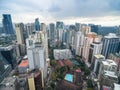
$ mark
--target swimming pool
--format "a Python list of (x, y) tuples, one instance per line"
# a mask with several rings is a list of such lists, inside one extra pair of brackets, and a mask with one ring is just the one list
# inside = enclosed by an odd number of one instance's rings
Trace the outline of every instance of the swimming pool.
[(65, 79), (66, 81), (73, 82), (73, 75), (71, 74), (66, 74)]

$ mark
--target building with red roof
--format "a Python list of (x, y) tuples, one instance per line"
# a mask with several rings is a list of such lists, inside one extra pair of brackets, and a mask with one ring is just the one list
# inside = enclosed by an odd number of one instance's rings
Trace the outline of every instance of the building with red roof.
[(28, 60), (22, 60), (20, 64), (18, 65), (18, 69), (19, 73), (25, 73), (26, 72), (29, 65)]

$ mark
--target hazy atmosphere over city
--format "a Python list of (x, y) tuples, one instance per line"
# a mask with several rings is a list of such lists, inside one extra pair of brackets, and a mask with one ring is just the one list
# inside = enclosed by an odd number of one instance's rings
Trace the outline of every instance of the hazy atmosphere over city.
[[(40, 17), (38, 18), (42, 21), (41, 22), (51, 23), (49, 22), (54, 22), (58, 20), (61, 20), (68, 24), (71, 24), (77, 22), (86, 23), (90, 23), (101, 24), (106, 26), (111, 25), (109, 26), (117, 25), (120, 21), (120, 0), (22, 0), (24, 1), (18, 0), (9, 0), (11, 1), (5, 0), (0, 0), (0, 13), (9, 13), (11, 14), (13, 18), (13, 22), (25, 22), (25, 23), (29, 22), (33, 22), (36, 17)], [(0, 16), (0, 20), (2, 19)]]
[(0, 0), (0, 90), (120, 90), (120, 0)]

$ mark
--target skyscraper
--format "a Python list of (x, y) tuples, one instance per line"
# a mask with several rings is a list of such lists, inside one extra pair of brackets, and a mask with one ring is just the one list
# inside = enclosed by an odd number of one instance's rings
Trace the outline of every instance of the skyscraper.
[(64, 26), (63, 22), (57, 21), (56, 24), (56, 29), (63, 29), (64, 27)]
[(6, 63), (10, 64), (12, 67), (13, 69), (15, 67), (17, 63), (16, 58), (16, 56), (15, 47), (12, 45), (5, 47), (0, 47), (0, 54), (1, 52), (0, 57), (2, 57), (3, 61)]
[(39, 19), (37, 17), (35, 20), (35, 29), (36, 31), (40, 31), (40, 26)]
[(46, 32), (46, 27), (45, 23), (41, 23), (41, 31)]
[(113, 33), (109, 33), (106, 37), (105, 35), (102, 41), (103, 43), (102, 54), (106, 57), (104, 58), (108, 58), (108, 55), (111, 53), (116, 53), (118, 49), (120, 40), (119, 41), (119, 37), (118, 37), (114, 34)]
[(75, 51), (75, 54), (81, 56), (82, 54), (82, 50), (84, 42), (84, 34), (82, 32), (78, 31), (77, 33), (76, 31), (74, 42), (75, 40), (74, 45), (73, 47)]
[(50, 23), (50, 28), (49, 32), (50, 36), (49, 34), (50, 38), (50, 44), (54, 45), (55, 37), (55, 27), (54, 23)]
[(62, 41), (62, 36), (64, 28), (64, 23), (60, 21), (57, 21), (56, 24), (56, 33), (57, 41), (60, 42)]
[(42, 79), (42, 73), (38, 70), (35, 71), (29, 74), (28, 78), (28, 82), (29, 90), (43, 90), (44, 87), (43, 84), (44, 83)]
[(35, 28), (35, 24), (33, 23), (28, 23), (26, 24), (25, 25), (25, 29), (27, 32), (28, 37), (30, 35), (34, 32)]
[(48, 57), (46, 52), (47, 52), (48, 49), (45, 48), (47, 48), (47, 44), (44, 42), (46, 42), (46, 38), (44, 36), (44, 32), (43, 34), (41, 30), (40, 32), (36, 32), (34, 35), (28, 36), (30, 37), (26, 39), (27, 48), (27, 52), (29, 65), (30, 70), (37, 69), (41, 68), (43, 70), (44, 76), (45, 78), (47, 73), (46, 58)]
[(120, 35), (120, 24), (116, 33), (119, 37)]
[(99, 54), (101, 54), (102, 48), (102, 43), (100, 42), (94, 42), (90, 45), (89, 58), (89, 62), (92, 63), (93, 61), (94, 55)]
[(23, 32), (24, 26), (22, 23), (17, 24), (15, 25), (16, 29), (16, 34), (18, 43), (20, 44), (24, 44)]
[(40, 69), (43, 69), (44, 75), (45, 78), (47, 73), (46, 60), (46, 52), (44, 51), (46, 51), (44, 46), (40, 46), (42, 47), (29, 48), (27, 49), (27, 53), (28, 57), (29, 65), (30, 70), (42, 68)]
[(100, 26), (96, 25), (92, 24), (94, 25), (90, 25), (91, 29), (91, 32), (96, 32), (94, 33), (98, 34), (99, 27)]
[(89, 50), (90, 52), (90, 47), (91, 43), (92, 43), (97, 39), (98, 39), (97, 35), (94, 33), (91, 33), (87, 34), (84, 40), (83, 50), (82, 51), (82, 55), (85, 60), (85, 62), (88, 62), (88, 58), (90, 53)]
[(76, 31), (79, 31), (80, 29), (80, 25), (81, 27), (80, 23), (75, 23), (76, 29)]
[(2, 21), (3, 25), (4, 33), (9, 34), (14, 34), (13, 25), (12, 24), (11, 15), (9, 14), (3, 14), (3, 20)]

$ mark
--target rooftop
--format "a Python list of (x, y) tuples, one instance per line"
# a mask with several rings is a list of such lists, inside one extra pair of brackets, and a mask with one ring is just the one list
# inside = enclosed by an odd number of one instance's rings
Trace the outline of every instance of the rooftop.
[(115, 61), (109, 59), (105, 59), (107, 60), (101, 62), (105, 65), (111, 66), (113, 65), (117, 66), (117, 63), (116, 65)]
[(4, 46), (0, 47), (0, 50), (4, 50), (5, 51), (13, 49), (13, 45), (7, 45), (9, 46)]
[(24, 59), (28, 59), (28, 56), (26, 55), (22, 58)]
[(28, 60), (22, 60), (22, 61), (19, 65), (19, 67), (24, 67), (28, 66)]
[(57, 60), (58, 65), (63, 66), (61, 67), (66, 66), (71, 66), (72, 64), (73, 63), (69, 60)]
[(104, 74), (106, 76), (113, 77), (114, 78), (118, 78), (118, 76), (114, 73), (116, 72), (110, 71), (106, 71), (105, 69)]
[(77, 69), (76, 72), (78, 72), (78, 73), (82, 71), (79, 69)]
[(103, 86), (103, 89), (101, 90), (111, 90), (111, 88), (107, 86)]
[(99, 54), (95, 55), (94, 56), (98, 59), (105, 58), (103, 55)]
[(120, 84), (118, 84), (114, 83), (114, 90), (120, 90)]
[(14, 85), (15, 82), (17, 78), (13, 76), (14, 77), (6, 77), (1, 83), (1, 85), (6, 86), (10, 86)]
[(120, 37), (116, 36), (117, 35), (113, 33), (109, 33), (106, 37), (105, 35), (105, 38), (118, 38)]

